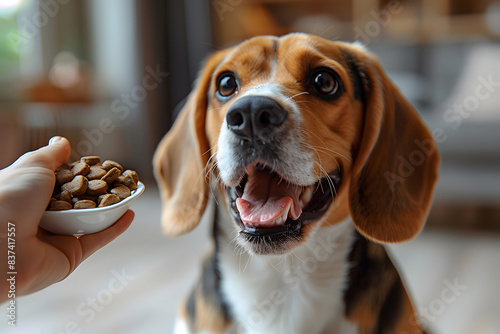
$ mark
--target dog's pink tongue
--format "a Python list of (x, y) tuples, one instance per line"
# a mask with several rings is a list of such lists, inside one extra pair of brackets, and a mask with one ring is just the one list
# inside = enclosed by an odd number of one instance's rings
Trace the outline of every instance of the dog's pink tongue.
[[(270, 227), (284, 224), (288, 215), (294, 220), (299, 217), (302, 212), (299, 201), (299, 197), (301, 193), (302, 187), (289, 184), (281, 179), (275, 174), (271, 174), (267, 171), (255, 170), (249, 174), (242, 197), (236, 200), (236, 204), (242, 221), (246, 227)], [(287, 210), (287, 216), (281, 219)]]

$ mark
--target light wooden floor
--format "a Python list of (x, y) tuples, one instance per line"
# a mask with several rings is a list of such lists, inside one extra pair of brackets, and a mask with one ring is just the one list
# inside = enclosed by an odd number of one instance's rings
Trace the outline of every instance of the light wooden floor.
[[(122, 236), (90, 258), (66, 280), (35, 294), (17, 299), (18, 309), (17, 327), (10, 328), (5, 317), (0, 317), (0, 333), (46, 334), (75, 333), (108, 334), (113, 333), (136, 334), (170, 333), (179, 301), (196, 279), (199, 267), (198, 262), (206, 246), (206, 226), (199, 228), (189, 235), (174, 239), (162, 237), (159, 224), (160, 206), (157, 191), (150, 185), (145, 193), (132, 207), (136, 213), (136, 219), (128, 231)], [(454, 233), (443, 230), (427, 230), (414, 241), (391, 247), (391, 252), (419, 309), (423, 310), (422, 321), (426, 321), (433, 329), (433, 333), (466, 334), (500, 334), (500, 289), (498, 285), (500, 278), (500, 236), (492, 234)], [(6, 315), (5, 305), (1, 305)]]

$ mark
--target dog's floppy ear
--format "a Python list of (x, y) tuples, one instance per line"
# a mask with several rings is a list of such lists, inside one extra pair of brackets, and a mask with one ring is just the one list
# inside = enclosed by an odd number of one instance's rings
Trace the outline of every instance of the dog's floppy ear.
[(354, 46), (347, 52), (352, 55), (351, 70), (358, 71), (356, 75), (363, 88), (364, 119), (361, 143), (354, 162), (349, 195), (351, 212), (355, 226), (365, 237), (378, 242), (400, 242), (410, 239), (419, 233), (425, 222), (431, 203), (434, 186), (437, 179), (439, 160), (439, 155), (433, 138), (415, 110), (402, 96), (399, 91), (386, 75), (376, 58), (360, 47)]
[(174, 124), (168, 133), (163, 137), (156, 150), (153, 160), (154, 173), (159, 189), (162, 202), (162, 229), (168, 236), (177, 236), (187, 233), (197, 226), (205, 210), (208, 199), (208, 182), (204, 170), (210, 156), (208, 143), (205, 132), (206, 115), (208, 102), (208, 92), (213, 71), (223, 58), (226, 52), (221, 50), (209, 58), (199, 76), (192, 91)]

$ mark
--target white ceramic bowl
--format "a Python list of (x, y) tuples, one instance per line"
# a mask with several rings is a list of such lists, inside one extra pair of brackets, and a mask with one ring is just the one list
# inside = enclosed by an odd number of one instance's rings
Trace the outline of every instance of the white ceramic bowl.
[(45, 230), (58, 235), (78, 235), (89, 234), (101, 231), (114, 224), (129, 208), (133, 201), (137, 199), (144, 191), (145, 187), (143, 183), (139, 182), (137, 189), (131, 192), (131, 196), (115, 204), (104, 207), (89, 209), (75, 209), (60, 211), (46, 211), (43, 216), (40, 225)]

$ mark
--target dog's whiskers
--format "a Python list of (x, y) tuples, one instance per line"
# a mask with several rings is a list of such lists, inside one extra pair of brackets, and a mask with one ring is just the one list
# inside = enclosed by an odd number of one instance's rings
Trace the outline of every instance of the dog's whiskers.
[[(236, 231), (233, 231), (229, 237), (230, 241), (227, 243), (226, 247), (227, 247), (234, 243), (235, 248), (238, 248), (236, 247), (240, 246), (238, 242), (238, 236), (239, 232), (235, 230)], [(234, 237), (231, 235), (235, 234)]]
[[(301, 92), (293, 95), (285, 99), (284, 102), (285, 103), (294, 98), (301, 95), (309, 95), (309, 92), (303, 91), (305, 92)], [(300, 102), (301, 101), (294, 101), (296, 102)], [(303, 101), (301, 102), (306, 102), (307, 101)]]
[[(242, 272), (239, 273), (242, 274), (243, 274), (248, 266), (248, 264), (252, 262), (253, 258), (253, 256), (247, 256), (247, 260)], [(241, 261), (241, 253), (240, 255), (240, 263)]]
[(334, 156), (334, 154), (338, 154), (341, 155), (337, 152), (332, 150), (328, 150), (328, 151), (320, 147), (316, 147), (312, 145), (305, 142), (301, 142), (301, 145), (315, 152), (318, 158), (318, 161), (321, 165), (321, 155), (318, 153), (323, 153), (327, 155), (334, 160), (337, 165), (337, 167), (341, 167), (340, 166), (337, 160), (338, 157)]
[[(216, 160), (216, 152), (210, 156), (205, 165), (198, 178), (204, 176), (206, 183), (209, 183), (209, 189), (213, 198), (216, 200), (216, 204), (218, 205), (217, 197), (214, 192), (215, 187), (222, 185), (221, 180), (221, 176), (214, 172), (218, 169), (218, 163)], [(205, 155), (210, 152), (215, 151), (217, 144), (202, 154)], [(214, 174), (217, 176), (214, 178)]]
[(291, 254), (295, 257), (300, 261), (303, 263), (305, 263), (305, 260), (301, 259), (293, 250), (290, 250)]
[(332, 199), (337, 195), (337, 191), (335, 187), (335, 185), (332, 179), (323, 167), (319, 164), (318, 165), (323, 174), (327, 180), (329, 186), (332, 191)]
[[(201, 175), (204, 175), (206, 179), (210, 179), (209, 176), (211, 176), (211, 173), (216, 166), (217, 166), (217, 162), (213, 162), (214, 158), (216, 157), (216, 153), (213, 153), (209, 158), (203, 169), (200, 174), (199, 177), (201, 177)], [(213, 151), (217, 146), (217, 144), (212, 147), (202, 154), (202, 156), (208, 154), (208, 153)]]
[(293, 101), (296, 103), (310, 103), (310, 101)]
[(286, 265), (286, 255), (282, 257), (278, 263), (276, 263), (276, 265), (272, 263), (272, 258), (268, 259), (268, 262), (276, 271), (281, 273), (283, 270), (282, 268), (280, 271), (280, 269), (276, 267), (276, 266), (281, 264), (284, 260), (285, 262), (285, 263), (283, 267), (283, 269)]
[[(333, 181), (328, 173), (322, 165), (321, 162), (321, 157), (319, 153), (321, 152), (326, 154), (331, 157), (336, 164), (339, 169), (340, 165), (336, 157), (331, 154), (324, 152), (322, 152), (322, 148), (318, 148), (311, 145), (305, 142), (301, 142), (301, 144), (308, 148), (309, 148), (317, 154), (318, 158), (319, 161), (315, 161), (315, 163), (318, 167), (319, 168), (319, 172), (318, 179), (320, 179), (324, 177), (327, 179), (329, 186), (332, 191), (332, 196), (336, 196), (337, 192), (336, 188), (335, 190), (335, 185)], [(317, 191), (319, 186), (320, 187), (323, 192), (324, 190), (322, 187), (322, 183), (319, 183), (316, 189)]]
[(225, 107), (218, 107), (214, 108), (207, 110), (207, 112), (209, 112), (217, 110), (224, 108)]
[[(323, 145), (322, 147), (314, 147), (314, 149), (318, 150), (326, 154), (329, 154), (326, 152), (331, 152), (331, 153), (339, 156), (343, 158), (349, 162), (352, 166), (352, 160), (348, 157), (344, 155), (339, 152), (328, 148), (326, 144), (324, 143), (322, 139), (312, 132), (305, 129), (302, 130), (305, 132), (306, 132), (306, 134), (313, 136), (320, 141)], [(305, 144), (309, 145), (310, 148), (313, 148), (313, 146), (304, 142), (302, 143)]]

